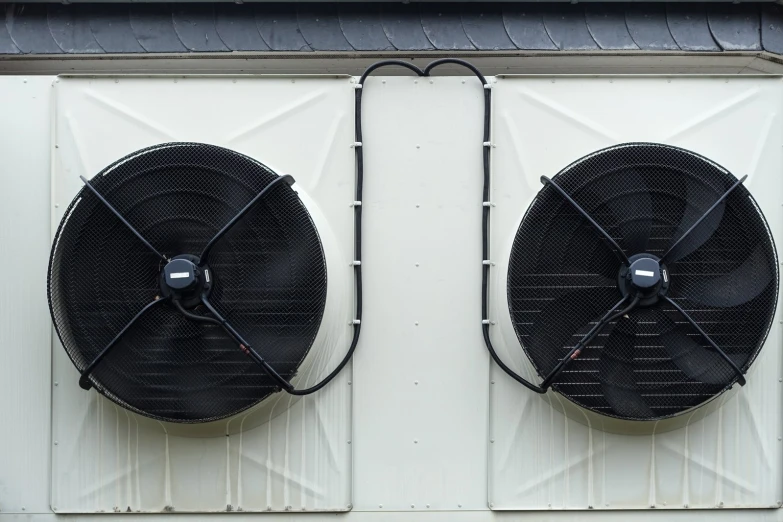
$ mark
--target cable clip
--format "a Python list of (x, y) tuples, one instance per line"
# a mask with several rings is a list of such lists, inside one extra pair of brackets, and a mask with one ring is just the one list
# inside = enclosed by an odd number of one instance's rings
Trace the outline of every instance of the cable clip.
[(362, 262), (359, 260), (355, 260), (350, 263), (349, 262), (349, 266), (361, 266)]
[(492, 146), (492, 142), (488, 141), (484, 141), (486, 142), (483, 142), (483, 146), (486, 147), (490, 147)]
[(362, 142), (354, 142), (351, 146), (351, 148), (361, 147), (362, 146)]
[(353, 201), (350, 205), (351, 207), (355, 207), (363, 205), (361, 201)]
[(486, 201), (482, 203), (483, 208), (484, 207), (495, 207), (495, 204), (489, 201)]
[(488, 320), (489, 319), (486, 319), (482, 320), (482, 325), (495, 325), (496, 323), (496, 322)]
[(354, 85), (354, 88), (357, 89), (362, 89), (363, 87), (364, 86), (360, 83), (358, 83)]
[(484, 89), (490, 89), (493, 87), (489, 84), (484, 84)]
[(482, 263), (484, 265), (491, 266), (495, 266), (495, 263), (490, 260), (483, 260)]
[(357, 319), (353, 319), (349, 324), (353, 325), (357, 325), (361, 324), (361, 320)]

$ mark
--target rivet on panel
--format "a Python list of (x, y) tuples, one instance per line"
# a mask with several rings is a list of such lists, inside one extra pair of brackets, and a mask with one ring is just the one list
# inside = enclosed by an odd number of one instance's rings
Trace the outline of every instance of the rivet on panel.
[(238, 80), (234, 79), (233, 78), (232, 83), (236, 84), (234, 83), (237, 83), (237, 81)]
[(348, 383), (347, 383), (349, 386), (352, 385), (352, 381), (348, 381)]
[(353, 508), (352, 504), (348, 504), (347, 507), (348, 509), (352, 509)]
[(491, 381), (491, 384), (494, 385), (495, 383), (495, 381)]
[(413, 440), (414, 444), (418, 444), (418, 439), (415, 439)]
[(420, 208), (420, 205), (418, 204), (415, 205), (416, 208)]
[(417, 322), (414, 323), (417, 327), (419, 324), (418, 320)]
[(54, 445), (58, 445), (59, 444), (58, 441), (54, 441)]
[(420, 149), (420, 145), (418, 143), (416, 146), (417, 149)]
[(55, 381), (54, 384), (55, 386), (59, 386), (59, 382), (57, 381)]
[(378, 507), (381, 509), (383, 508), (383, 505), (381, 504), (380, 503)]
[(419, 263), (415, 263), (415, 266), (418, 267), (421, 265)]
[(687, 508), (685, 509), (689, 508), (689, 504), (684, 504), (684, 508)]
[(652, 503), (649, 507), (654, 509), (655, 507), (654, 503), (653, 505)]
[(178, 83), (178, 80), (176, 79), (173, 80), (174, 83)]
[(291, 79), (291, 83), (295, 83), (296, 80), (295, 79)]
[(461, 82), (463, 84), (467, 83), (465, 82), (467, 81), (463, 79)]
[(496, 441), (494, 439), (490, 439), (490, 443), (494, 443)]
[(593, 507), (592, 505), (588, 505), (588, 509), (590, 510), (594, 508)]
[(458, 508), (462, 508), (462, 505), (460, 504), (458, 504)]
[(430, 508), (430, 504), (426, 504), (426, 508), (430, 509), (428, 508)]
[(418, 381), (414, 381), (414, 385), (418, 385), (420, 383)]
[(382, 80), (382, 84), (386, 84), (386, 80)]
[(414, 504), (411, 504), (411, 507), (412, 509), (416, 507), (415, 506)]
[(778, 440), (779, 441), (783, 440), (783, 437), (780, 437), (779, 435)]
[(350, 440), (348, 440), (347, 443), (350, 444), (353, 442)]
[(723, 508), (724, 506), (724, 502), (719, 502), (718, 507)]
[(432, 80), (429, 80), (430, 85), (431, 84), (434, 84), (434, 80), (430, 79)]

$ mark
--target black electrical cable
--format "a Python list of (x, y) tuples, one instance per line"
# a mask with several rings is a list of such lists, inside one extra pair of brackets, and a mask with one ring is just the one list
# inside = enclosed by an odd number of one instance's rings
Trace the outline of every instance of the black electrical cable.
[[(491, 87), (477, 68), (468, 62), (457, 58), (444, 58), (432, 62), (422, 70), (418, 67), (408, 62), (400, 60), (387, 60), (375, 63), (368, 67), (361, 77), (356, 93), (356, 142), (362, 142), (361, 127), (361, 98), (365, 81), (372, 72), (382, 67), (393, 66), (399, 66), (409, 69), (421, 77), (429, 76), (433, 69), (444, 64), (452, 64), (461, 66), (470, 70), (480, 81), (484, 90), (483, 146), (482, 235), (482, 327), (484, 340), (491, 357), (501, 369), (517, 381), (531, 390), (541, 394), (546, 393), (546, 389), (532, 383), (516, 373), (502, 361), (492, 345), (489, 329), (488, 311), (489, 291), (488, 285), (490, 265), (484, 261), (489, 261), (490, 244), (489, 239), (490, 215), (490, 149)], [(362, 147), (356, 147), (358, 173), (363, 173)]]

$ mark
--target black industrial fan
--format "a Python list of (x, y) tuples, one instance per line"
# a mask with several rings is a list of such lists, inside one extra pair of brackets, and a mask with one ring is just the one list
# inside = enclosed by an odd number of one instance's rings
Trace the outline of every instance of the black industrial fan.
[(127, 409), (158, 419), (179, 422), (200, 422), (224, 418), (252, 406), (279, 389), (293, 390), (289, 382), (312, 346), (322, 319), (326, 296), (326, 266), (321, 242), (309, 213), (293, 189), (291, 176), (281, 177), (254, 159), (224, 148), (196, 143), (169, 143), (141, 150), (116, 162), (88, 181), (67, 209), (55, 237), (50, 260), (48, 294), (52, 318), (62, 344), (81, 375), (80, 385), (87, 390), (91, 387)]
[(576, 161), (551, 179), (542, 178), (544, 186), (524, 216), (515, 238), (509, 262), (507, 295), (513, 325), (522, 347), (543, 380), (538, 390), (554, 389), (578, 405), (603, 414), (624, 419), (649, 420), (672, 416), (704, 403), (739, 382), (763, 346), (775, 312), (778, 290), (777, 256), (769, 228), (753, 197), (739, 180), (719, 165), (690, 151), (660, 144), (632, 143), (606, 148)]

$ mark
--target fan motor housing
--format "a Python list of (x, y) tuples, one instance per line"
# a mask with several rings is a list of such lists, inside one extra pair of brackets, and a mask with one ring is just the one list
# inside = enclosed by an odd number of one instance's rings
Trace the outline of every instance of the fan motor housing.
[(174, 257), (165, 265), (160, 275), (160, 288), (162, 297), (179, 299), (184, 308), (193, 308), (200, 304), (202, 295), (210, 296), (213, 276), (210, 272), (209, 267), (205, 264), (201, 267), (199, 258), (195, 255), (183, 254)]
[(668, 270), (665, 265), (660, 263), (660, 259), (652, 254), (642, 253), (629, 257), (630, 265), (622, 265), (619, 271), (617, 281), (619, 291), (623, 296), (634, 295), (639, 296), (639, 306), (649, 306), (655, 303), (668, 292), (669, 284)]

